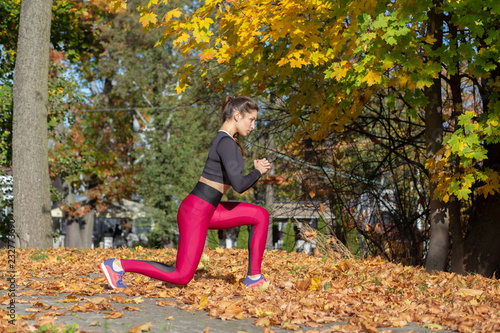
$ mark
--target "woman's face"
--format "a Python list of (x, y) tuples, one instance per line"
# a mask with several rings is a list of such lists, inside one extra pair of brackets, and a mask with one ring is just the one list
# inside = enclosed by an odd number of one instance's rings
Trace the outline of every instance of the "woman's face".
[(247, 113), (239, 113), (239, 112), (235, 115), (236, 119), (236, 124), (237, 132), (241, 135), (245, 136), (249, 134), (255, 127), (255, 122), (257, 118), (257, 110), (253, 110)]

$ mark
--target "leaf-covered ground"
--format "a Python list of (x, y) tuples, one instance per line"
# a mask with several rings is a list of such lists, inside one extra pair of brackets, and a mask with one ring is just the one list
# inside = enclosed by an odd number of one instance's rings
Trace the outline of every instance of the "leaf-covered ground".
[[(115, 295), (118, 291), (108, 289), (107, 284), (99, 269), (99, 263), (110, 257), (161, 261), (171, 265), (175, 264), (175, 250), (127, 249), (107, 249), (82, 250), (61, 248), (47, 250), (17, 249), (15, 266), (17, 287), (16, 297), (51, 295), (70, 292), (66, 303), (61, 303), (72, 311), (106, 311), (110, 317), (124, 315), (112, 308), (113, 302), (134, 304), (131, 300), (142, 298), (155, 298), (157, 306), (175, 305), (190, 311), (204, 308), (211, 316), (226, 320), (254, 318), (256, 325), (264, 327), (276, 325), (296, 332), (301, 325), (320, 332), (324, 323), (347, 320), (347, 324), (330, 327), (328, 331), (351, 332), (364, 331), (375, 332), (377, 327), (403, 327), (413, 322), (432, 330), (447, 329), (462, 332), (489, 332), (500, 331), (500, 281), (476, 275), (463, 276), (447, 273), (431, 274), (420, 268), (407, 267), (386, 262), (378, 258), (361, 260), (325, 258), (278, 251), (266, 252), (262, 271), (271, 283), (255, 289), (244, 289), (241, 284), (247, 269), (247, 250), (206, 250), (194, 279), (186, 286), (178, 286), (130, 273), (125, 275), (125, 283), (130, 287), (125, 292), (129, 298)], [(9, 290), (7, 259), (7, 250), (2, 250), (0, 289)], [(0, 331), (9, 327), (6, 309), (10, 298), (5, 294), (1, 298)], [(80, 296), (103, 296), (100, 302), (72, 303), (70, 299)], [(40, 307), (41, 311), (29, 316), (57, 316), (57, 309)], [(20, 332), (30, 330), (26, 318), (21, 317), (15, 322)], [(99, 278), (91, 278), (90, 273), (101, 274)], [(174, 297), (175, 302), (165, 301)]]

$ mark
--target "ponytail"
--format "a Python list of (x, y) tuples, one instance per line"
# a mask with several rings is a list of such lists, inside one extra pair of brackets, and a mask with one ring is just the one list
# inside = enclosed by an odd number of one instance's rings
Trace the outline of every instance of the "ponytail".
[[(250, 98), (245, 96), (235, 97), (229, 96), (225, 96), (222, 102), (222, 122), (224, 122), (232, 117), (235, 111), (239, 111), (243, 116), (247, 113), (249, 113), (253, 110), (259, 110), (258, 104), (254, 100)], [(233, 137), (239, 148), (243, 156), (245, 156), (245, 153), (240, 141), (239, 140), (239, 133), (235, 133)]]

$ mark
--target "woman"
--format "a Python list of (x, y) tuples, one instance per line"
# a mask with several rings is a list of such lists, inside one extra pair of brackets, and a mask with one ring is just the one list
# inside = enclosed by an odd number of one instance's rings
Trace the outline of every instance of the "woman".
[(179, 233), (179, 244), (177, 254), (176, 267), (171, 267), (162, 263), (149, 261), (109, 259), (99, 265), (112, 288), (127, 288), (123, 281), (125, 272), (139, 273), (160, 280), (182, 285), (188, 283), (193, 278), (203, 251), (208, 229), (226, 229), (249, 224), (249, 253), (248, 274), (243, 282), (248, 287), (256, 287), (267, 281), (261, 274), (261, 265), (267, 237), (269, 218), (268, 211), (259, 206), (247, 203), (229, 202), (220, 202), (223, 195), (232, 186), (238, 193), (242, 193), (254, 185), (258, 179), (270, 169), (270, 164), (267, 159), (254, 160), (254, 170), (244, 176), (243, 150), (238, 139), (239, 135), (247, 136), (254, 128), (259, 108), (256, 102), (248, 97), (226, 97), (223, 102), (222, 113), (223, 124), (212, 143), (204, 169), (199, 181), (191, 193), (184, 199), (179, 208), (177, 218)]

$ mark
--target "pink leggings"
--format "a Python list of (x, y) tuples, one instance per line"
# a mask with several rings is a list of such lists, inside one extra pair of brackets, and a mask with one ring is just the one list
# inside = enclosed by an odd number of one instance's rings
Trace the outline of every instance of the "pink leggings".
[(125, 272), (139, 273), (156, 279), (182, 285), (188, 283), (193, 278), (201, 257), (204, 247), (208, 229), (227, 229), (239, 226), (249, 225), (249, 237), (248, 241), (249, 251), (249, 258), (248, 275), (261, 274), (261, 266), (267, 238), (269, 219), (269, 214), (267, 210), (259, 206), (247, 203), (235, 202), (220, 202), (215, 209), (214, 205), (190, 193), (180, 205), (177, 217), (179, 232), (179, 243), (175, 268), (158, 262), (121, 259), (121, 264)]

